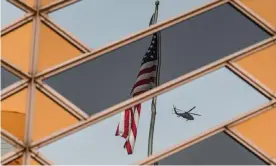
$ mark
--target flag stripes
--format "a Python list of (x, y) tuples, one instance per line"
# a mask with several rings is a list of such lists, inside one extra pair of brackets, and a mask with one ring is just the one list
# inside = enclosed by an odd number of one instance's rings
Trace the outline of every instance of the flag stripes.
[[(139, 72), (137, 76), (136, 81), (131, 91), (131, 96), (133, 97), (143, 93), (155, 87), (156, 79), (156, 73), (158, 65), (157, 52), (158, 51), (157, 46), (157, 35), (158, 34), (154, 33), (152, 38), (151, 43), (147, 51), (142, 60), (142, 61)], [(140, 116), (141, 108), (141, 103), (137, 104), (131, 108), (126, 109), (125, 111), (121, 113), (121, 118), (116, 131), (115, 135), (123, 137), (126, 141), (124, 147), (127, 151), (128, 154), (132, 154), (134, 149), (135, 143), (137, 137), (137, 133)]]

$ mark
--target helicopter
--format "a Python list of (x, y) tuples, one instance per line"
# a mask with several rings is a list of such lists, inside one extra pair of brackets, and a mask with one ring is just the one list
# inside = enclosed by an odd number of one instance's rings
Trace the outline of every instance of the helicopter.
[(180, 113), (176, 111), (183, 111), (179, 109), (177, 109), (173, 104), (173, 110), (175, 115), (176, 113), (177, 117), (181, 117), (186, 119), (186, 121), (190, 120), (194, 120), (194, 117), (192, 115), (202, 116), (200, 114), (192, 113), (191, 112), (192, 110), (196, 108), (196, 106), (195, 106), (188, 111), (186, 112)]

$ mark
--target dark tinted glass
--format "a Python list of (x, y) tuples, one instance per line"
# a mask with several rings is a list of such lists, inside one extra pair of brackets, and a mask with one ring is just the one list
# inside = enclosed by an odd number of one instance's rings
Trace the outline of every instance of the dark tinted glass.
[(190, 147), (168, 157), (158, 162), (161, 165), (265, 165), (266, 163), (260, 159), (248, 150), (234, 140), (226, 134), (222, 132), (222, 133), (217, 134)]
[[(225, 4), (216, 8), (161, 31), (162, 41), (162, 47), (161, 83), (164, 83), (224, 57), (269, 37), (270, 35), (261, 29), (254, 23), (247, 18), (229, 4)], [(151, 40), (151, 35), (140, 40), (122, 47), (116, 50), (110, 52), (94, 60), (89, 61), (83, 64), (61, 73), (46, 80), (47, 85), (48, 84), (76, 105), (89, 114), (95, 113), (129, 98), (131, 89), (136, 80), (142, 58), (147, 50)]]
[(1, 66), (1, 89), (3, 89), (16, 82), (20, 80), (20, 78), (19, 78), (5, 69), (5, 68)]

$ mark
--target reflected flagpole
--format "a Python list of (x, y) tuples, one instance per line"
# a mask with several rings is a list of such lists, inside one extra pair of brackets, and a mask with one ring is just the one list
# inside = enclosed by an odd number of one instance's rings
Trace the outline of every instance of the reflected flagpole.
[[(154, 130), (155, 124), (156, 110), (157, 100), (157, 96), (152, 99), (151, 108), (151, 118), (149, 131), (148, 144), (148, 156), (151, 156), (153, 151), (153, 144)], [(157, 70), (156, 74), (155, 87), (159, 86), (160, 80), (160, 76), (161, 58), (161, 36), (160, 32), (157, 32), (157, 47), (157, 67), (156, 71)], [(157, 0), (155, 3), (155, 11), (150, 21), (150, 26), (155, 24), (157, 23), (158, 15), (158, 11), (159, 1)], [(157, 163), (154, 163), (154, 165), (157, 165)]]

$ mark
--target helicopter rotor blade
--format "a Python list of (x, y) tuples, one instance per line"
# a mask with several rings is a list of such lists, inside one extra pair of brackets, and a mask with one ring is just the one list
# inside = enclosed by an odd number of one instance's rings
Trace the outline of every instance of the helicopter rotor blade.
[(173, 111), (183, 111), (184, 113), (184, 111), (177, 108), (173, 105)]
[(172, 114), (176, 114), (174, 112), (176, 107), (173, 105)]
[(189, 110), (188, 113), (192, 111), (192, 110), (196, 108), (196, 106), (195, 106)]
[(175, 114), (174, 109), (172, 109), (172, 114)]
[(202, 116), (199, 114), (193, 113), (189, 113), (193, 115)]
[(181, 111), (184, 112), (184, 111), (176, 108), (177, 111)]

